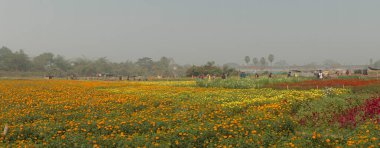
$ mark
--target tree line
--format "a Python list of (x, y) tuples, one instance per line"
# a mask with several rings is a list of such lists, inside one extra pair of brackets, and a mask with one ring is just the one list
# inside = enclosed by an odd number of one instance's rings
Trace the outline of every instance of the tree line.
[(174, 58), (162, 57), (156, 61), (148, 57), (143, 57), (134, 62), (133, 61), (119, 62), (111, 62), (105, 57), (95, 59), (79, 58), (69, 60), (62, 56), (47, 52), (38, 55), (34, 57), (27, 55), (23, 50), (13, 51), (7, 47), (3, 46), (0, 50), (0, 72), (37, 72), (39, 75), (60, 77), (73, 76), (92, 77), (101, 75), (104, 76), (142, 76), (147, 77), (151, 76), (164, 78), (169, 77), (195, 76), (204, 75), (213, 75), (220, 76), (223, 74), (227, 74), (231, 75), (237, 73), (236, 70), (225, 65), (221, 67), (215, 65), (215, 62), (211, 61), (202, 66), (188, 65), (183, 66), (175, 63)]
[(13, 51), (7, 47), (2, 47), (0, 50), (0, 71), (15, 72), (38, 72), (42, 73), (46, 76), (50, 75), (57, 76), (62, 76), (62, 77), (71, 75), (91, 77), (99, 74), (108, 75), (139, 76), (150, 76), (171, 77), (184, 76), (186, 71), (186, 67), (176, 64), (172, 58), (162, 57), (159, 60), (155, 61), (148, 57), (139, 58), (137, 61), (116, 62), (112, 62), (104, 57), (98, 58), (94, 60), (86, 58), (77, 58), (73, 60), (69, 60), (62, 56), (47, 52), (34, 57), (27, 55), (23, 50)]
[[(233, 75), (237, 75), (238, 71), (230, 67), (239, 67), (239, 65), (234, 63), (226, 64), (222, 66), (218, 66), (212, 61), (200, 66), (192, 65), (185, 65), (183, 66), (175, 63), (174, 59), (166, 57), (161, 57), (159, 60), (155, 61), (151, 58), (145, 57), (140, 58), (136, 61), (114, 62), (109, 61), (106, 57), (96, 58), (98, 59), (78, 58), (69, 60), (62, 56), (47, 52), (34, 57), (31, 57), (22, 50), (13, 51), (7, 47), (2, 47), (0, 50), (0, 72), (36, 72), (40, 75), (46, 75), (59, 76), (63, 77), (72, 75), (90, 77), (95, 76), (98, 74), (102, 74), (128, 76), (148, 76), (171, 77), (191, 76), (210, 75), (220, 76), (224, 74)], [(275, 58), (273, 54), (269, 54), (267, 58), (263, 57), (259, 58), (255, 57), (251, 59), (248, 55), (243, 58), (246, 65), (263, 66), (273, 65), (273, 63)], [(307, 64), (304, 66), (314, 67), (318, 67), (322, 66), (327, 67), (338, 67), (342, 65), (333, 60), (327, 60), (321, 65), (314, 63)], [(376, 61), (371, 58), (368, 65), (380, 69), (380, 60)], [(274, 63), (275, 66), (283, 67), (288, 65), (283, 59)]]
[(195, 77), (202, 76), (211, 75), (215, 76), (230, 75), (228, 76), (234, 75), (238, 75), (239, 72), (235, 69), (225, 64), (223, 67), (216, 66), (214, 61), (210, 61), (205, 64), (206, 65), (198, 66), (193, 65), (192, 67), (188, 68), (186, 72), (186, 76), (191, 77), (197, 76)]

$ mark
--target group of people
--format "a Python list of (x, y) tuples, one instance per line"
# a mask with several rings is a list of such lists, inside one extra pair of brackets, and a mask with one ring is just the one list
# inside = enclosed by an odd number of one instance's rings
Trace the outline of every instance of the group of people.
[[(212, 74), (214, 75), (207, 74), (207, 75), (202, 74), (197, 77), (200, 79), (207, 79), (211, 80), (212, 79), (216, 79), (216, 75)], [(226, 77), (226, 75), (224, 74), (220, 77), (223, 79), (227, 78)], [(194, 76), (193, 77), (194, 79)]]
[[(338, 76), (343, 75), (345, 72), (346, 75), (350, 75), (350, 71), (348, 70), (347, 70), (344, 72), (335, 71), (337, 72), (335, 74)], [(366, 73), (367, 74), (368, 74), (368, 72)], [(364, 73), (364, 74), (365, 74), (365, 73)]]
[[(320, 79), (329, 78), (330, 76), (328, 72), (324, 74), (322, 71), (323, 70), (319, 70), (316, 74), (315, 72), (315, 77), (316, 75), (317, 79)], [(338, 71), (335, 72), (336, 76), (339, 76), (344, 74)], [(350, 75), (350, 71), (348, 70), (347, 69), (344, 73), (347, 75)]]
[[(314, 73), (314, 74), (317, 79), (323, 79), (327, 77), (328, 79), (329, 75), (324, 73), (323, 72), (322, 70), (319, 70)], [(202, 74), (198, 76), (198, 78), (203, 79), (207, 79), (211, 80), (216, 79), (217, 76), (213, 74), (213, 75), (208, 74), (206, 75)], [(290, 71), (287, 73), (287, 77), (298, 77), (297, 73), (292, 73), (292, 71)], [(241, 78), (245, 78), (249, 75), (245, 72), (240, 72), (239, 77)], [(227, 79), (228, 74), (224, 73), (219, 77), (222, 79)], [(273, 73), (271, 72), (268, 73), (268, 78), (273, 78)], [(255, 78), (259, 78), (261, 76), (257, 73), (254, 74)], [(350, 73), (348, 69), (346, 72), (345, 70), (346, 75), (349, 75)], [(336, 72), (337, 76), (339, 73), (340, 72)], [(194, 76), (193, 77), (194, 79)]]
[[(244, 72), (243, 72), (240, 74), (240, 78), (244, 78), (248, 75)], [(272, 78), (273, 77), (273, 73), (270, 72), (268, 75), (268, 78)], [(255, 73), (255, 78), (259, 78), (261, 76), (257, 73)]]

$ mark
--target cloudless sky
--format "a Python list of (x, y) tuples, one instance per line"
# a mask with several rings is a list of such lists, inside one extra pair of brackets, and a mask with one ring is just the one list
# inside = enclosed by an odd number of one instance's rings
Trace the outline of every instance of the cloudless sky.
[(257, 57), (267, 56), (271, 53), (275, 55), (275, 60), (285, 60), (290, 64), (305, 64), (311, 62), (321, 62), (327, 59), (333, 59), (344, 64), (368, 64), (370, 58), (380, 61), (380, 0), (186, 0), (42, 0), (0, 0), (0, 46), (6, 46), (14, 50), (23, 49), (27, 53), (34, 56), (44, 52), (50, 52), (63, 55), (67, 58), (85, 57), (90, 58), (106, 57), (112, 61), (119, 62), (129, 60), (135, 61), (139, 58), (147, 56), (156, 60), (163, 56), (173, 57), (178, 64), (202, 64), (212, 60), (219, 64), (231, 62), (243, 63), (244, 56)]

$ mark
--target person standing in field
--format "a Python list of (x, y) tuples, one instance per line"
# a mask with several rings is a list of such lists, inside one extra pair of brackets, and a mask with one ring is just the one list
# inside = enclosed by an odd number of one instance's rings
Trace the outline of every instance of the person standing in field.
[(240, 78), (246, 78), (246, 73), (245, 72), (241, 72), (240, 74)]
[(321, 69), (318, 74), (319, 78), (319, 79), (323, 79), (323, 74)]

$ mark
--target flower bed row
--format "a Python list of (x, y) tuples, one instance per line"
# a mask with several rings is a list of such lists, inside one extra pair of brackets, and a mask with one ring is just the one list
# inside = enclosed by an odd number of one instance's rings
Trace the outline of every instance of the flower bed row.
[(295, 83), (284, 83), (278, 84), (271, 86), (270, 87), (282, 89), (287, 89), (285, 88), (294, 89), (309, 89), (314, 88), (333, 87), (349, 87), (364, 86), (372, 84), (380, 84), (380, 81), (378, 80), (369, 80), (351, 79), (332, 79), (328, 80), (311, 80)]
[[(343, 127), (349, 127), (351, 126), (356, 127), (356, 126), (358, 122), (362, 122), (368, 119), (371, 119), (376, 118), (379, 114), (380, 116), (380, 97), (378, 98), (376, 98), (368, 100), (362, 105), (357, 107), (346, 110), (343, 114), (336, 115), (335, 120)], [(378, 120), (380, 120), (380, 118), (375, 119)]]

